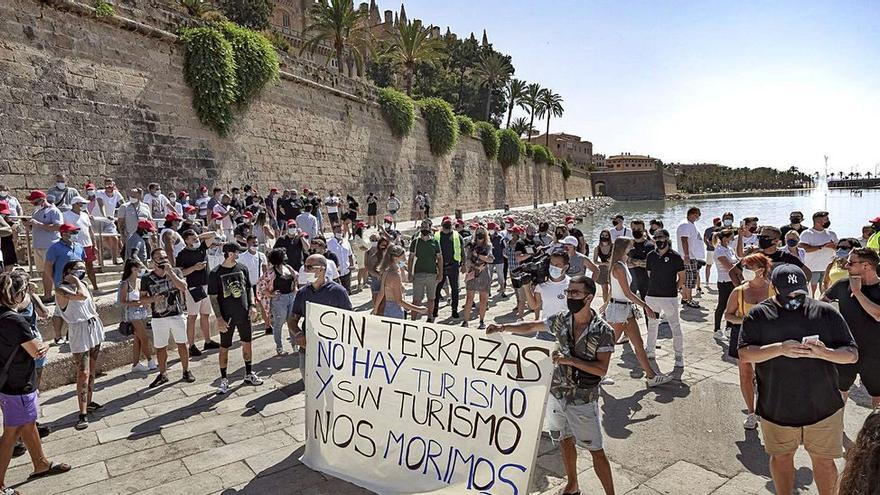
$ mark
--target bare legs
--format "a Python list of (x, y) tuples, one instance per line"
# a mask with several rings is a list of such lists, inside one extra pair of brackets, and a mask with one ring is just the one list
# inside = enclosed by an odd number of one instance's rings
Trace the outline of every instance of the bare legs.
[[(577, 477), (577, 453), (574, 437), (568, 437), (560, 441), (560, 451), (565, 469), (567, 478), (567, 483), (563, 491), (564, 495), (578, 492), (579, 488)], [(590, 452), (592, 456), (594, 472), (600, 481), (606, 495), (614, 495), (614, 488), (611, 467), (604, 450), (598, 450)]]
[(621, 333), (624, 333), (629, 339), (639, 363), (645, 373), (648, 379), (653, 378), (656, 374), (651, 366), (647, 356), (637, 322), (634, 318), (630, 318), (624, 323), (617, 323), (611, 324), (615, 332), (615, 342), (619, 340)]

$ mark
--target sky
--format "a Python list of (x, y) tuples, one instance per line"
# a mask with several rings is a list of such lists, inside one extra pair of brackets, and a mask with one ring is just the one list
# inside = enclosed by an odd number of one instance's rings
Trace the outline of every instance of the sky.
[[(829, 155), (829, 171), (880, 171), (880, 0), (814, 2), (807, 0), (750, 1), (589, 0), (532, 1), (514, 0), (407, 0), (407, 17), (451, 29), (462, 37), (474, 32), (479, 39), (484, 27), (494, 48), (512, 56), (517, 78), (539, 83), (564, 97), (565, 116), (551, 121), (551, 132), (573, 133), (593, 143), (594, 152), (609, 155), (622, 153), (648, 154), (669, 163), (719, 163), (732, 166), (796, 167), (807, 172), (824, 171), (824, 154)], [(379, 0), (380, 10), (400, 7)], [(543, 133), (547, 122), (534, 124)], [(519, 109), (513, 118), (527, 114)]]

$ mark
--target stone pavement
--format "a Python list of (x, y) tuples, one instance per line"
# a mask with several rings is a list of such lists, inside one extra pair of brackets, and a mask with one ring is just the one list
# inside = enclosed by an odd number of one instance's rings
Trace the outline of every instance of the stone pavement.
[[(193, 384), (178, 382), (181, 371), (175, 359), (169, 373), (172, 383), (155, 391), (147, 388), (154, 375), (128, 374), (125, 366), (98, 379), (95, 400), (106, 405), (86, 431), (75, 431), (74, 386), (68, 385), (42, 394), (42, 420), (56, 430), (43, 443), (49, 459), (70, 463), (75, 468), (65, 475), (24, 483), (31, 469), (27, 454), (12, 461), (6, 482), (26, 494), (189, 494), (361, 494), (369, 491), (311, 470), (299, 463), (304, 441), (304, 394), (296, 356), (275, 357), (272, 337), (262, 335), (254, 341), (254, 367), (266, 380), (262, 387), (242, 386), (243, 364), (237, 345), (230, 354), (229, 368), (233, 391), (225, 397), (214, 394), (218, 379), (216, 351), (195, 359), (191, 367), (198, 381)], [(628, 343), (617, 348), (608, 374), (617, 382), (604, 388), (602, 406), (606, 450), (611, 460), (617, 494), (705, 494), (728, 495), (772, 493), (766, 456), (761, 448), (760, 431), (747, 432), (742, 429), (743, 412), (736, 365), (722, 358), (723, 348), (713, 340), (709, 309), (688, 309), (683, 312), (687, 367), (676, 372), (677, 381), (649, 391), (633, 370), (636, 360)], [(565, 475), (558, 452), (545, 437), (540, 447), (531, 493), (560, 494)], [(863, 391), (855, 391), (846, 411), (847, 438), (854, 439), (870, 404)], [(582, 493), (602, 493), (587, 452), (581, 452), (579, 464)], [(816, 493), (806, 453), (798, 453), (797, 493)], [(660, 370), (672, 372), (671, 335), (664, 324), (656, 353)], [(512, 322), (513, 298), (505, 299), (493, 297), (488, 320)], [(359, 293), (352, 298), (356, 309), (366, 309), (369, 294)], [(714, 310), (715, 297), (708, 293), (701, 302)], [(450, 312), (441, 307), (441, 316)]]

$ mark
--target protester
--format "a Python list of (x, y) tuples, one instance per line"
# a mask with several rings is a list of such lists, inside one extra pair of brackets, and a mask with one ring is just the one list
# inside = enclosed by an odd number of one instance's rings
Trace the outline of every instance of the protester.
[(301, 267), (306, 253), (310, 248), (309, 237), (300, 230), (294, 220), (287, 220), (285, 235), (280, 237), (275, 243), (273, 248), (280, 249), (284, 249), (286, 254), (286, 262), (298, 272)]
[(131, 234), (125, 242), (125, 251), (122, 258), (126, 260), (134, 258), (146, 263), (148, 258), (148, 254), (153, 249), (159, 246), (153, 240), (153, 236), (156, 231), (155, 224), (149, 220), (142, 220), (138, 222), (136, 229)]
[(0, 326), (4, 329), (0, 334), (0, 355), (3, 363), (8, 363), (7, 377), (0, 390), (0, 406), (3, 416), (3, 434), (0, 440), (0, 493), (11, 494), (17, 493), (6, 485), (5, 478), (16, 442), (20, 437), (31, 457), (33, 472), (30, 477), (37, 478), (65, 473), (72, 468), (67, 464), (50, 462), (44, 454), (36, 422), (40, 409), (36, 381), (35, 360), (46, 356), (49, 346), (35, 339), (27, 320), (18, 312), (28, 306), (31, 297), (28, 292), (29, 284), (27, 273), (17, 270), (0, 274)]
[(152, 250), (150, 255), (154, 269), (141, 277), (140, 290), (149, 294), (147, 299), (151, 304), (151, 325), (153, 341), (158, 360), (159, 373), (149, 387), (154, 388), (168, 382), (167, 371), (167, 348), (169, 337), (173, 338), (177, 348), (182, 369), (182, 380), (189, 383), (195, 382), (195, 378), (189, 370), (189, 356), (187, 345), (185, 303), (183, 294), (187, 293), (187, 284), (180, 269), (172, 267), (164, 249), (158, 248)]
[(339, 275), (339, 283), (345, 288), (348, 293), (351, 293), (351, 272), (353, 268), (354, 262), (352, 247), (350, 243), (345, 237), (339, 224), (334, 224), (332, 228), (333, 232), (333, 236), (327, 241), (327, 250), (336, 257), (336, 262)]
[(324, 203), (326, 207), (330, 224), (334, 225), (338, 224), (340, 220), (339, 215), (340, 198), (333, 192), (335, 191), (330, 190), (329, 195), (325, 198)]
[(6, 184), (0, 183), (0, 201), (5, 201), (7, 204), (13, 216), (24, 216), (24, 212), (21, 205), (20, 201), (13, 195), (9, 192), (9, 188)]
[(624, 224), (624, 215), (618, 214), (610, 218), (613, 226), (609, 231), (612, 244), (618, 237), (632, 237), (632, 232)]
[(708, 285), (710, 281), (711, 269), (714, 263), (714, 252), (715, 248), (714, 239), (715, 234), (721, 230), (722, 226), (722, 220), (719, 216), (712, 219), (712, 225), (704, 230), (703, 235), (703, 240), (706, 254), (705, 279), (705, 283)]
[(382, 273), (380, 271), (380, 266), (384, 258), (385, 253), (389, 246), (389, 239), (374, 234), (371, 238), (371, 247), (366, 254), (365, 259), (365, 267), (369, 275), (368, 282), (371, 291), (373, 312), (377, 311), (381, 290)]
[(536, 247), (543, 248), (549, 246), (553, 243), (553, 239), (549, 233), (549, 222), (540, 222), (538, 226), (538, 232), (534, 240)]
[(265, 254), (259, 251), (257, 240), (256, 236), (251, 235), (246, 237), (246, 248), (239, 256), (239, 263), (246, 267), (248, 272), (248, 282), (254, 305), (258, 310), (266, 328), (264, 333), (269, 334), (273, 333), (272, 320), (261, 301), (261, 297), (257, 289), (258, 282), (267, 269), (268, 262)]
[(525, 292), (530, 307), (534, 312), (536, 320), (543, 320), (555, 315), (566, 311), (566, 293), (571, 279), (566, 273), (569, 266), (569, 255), (563, 251), (555, 251), (550, 256), (550, 264), (548, 268), (549, 279), (533, 286), (527, 286)]
[(510, 237), (507, 242), (505, 248), (505, 254), (511, 274), (511, 284), (514, 289), (514, 294), (516, 298), (516, 312), (518, 321), (523, 320), (525, 313), (525, 307), (528, 299), (527, 292), (529, 288), (513, 280), (514, 273), (518, 272), (521, 263), (531, 257), (526, 248), (525, 231), (521, 226), (513, 226), (510, 230)]
[(862, 247), (868, 247), (868, 244), (875, 233), (878, 232), (872, 224), (862, 226), (862, 235), (858, 239)]
[(745, 217), (741, 223), (740, 227), (734, 240), (734, 244), (737, 257), (741, 258), (750, 253), (751, 249), (758, 246), (758, 217)]
[(147, 189), (147, 193), (143, 196), (143, 201), (150, 209), (152, 218), (158, 219), (163, 218), (170, 213), (174, 213), (174, 209), (171, 202), (162, 192), (158, 183), (149, 183)]
[(594, 273), (594, 280), (601, 288), (603, 301), (606, 305), (609, 301), (610, 285), (609, 271), (611, 255), (613, 250), (610, 233), (607, 229), (603, 229), (600, 233), (599, 238), (599, 242), (594, 250), (593, 261), (598, 268), (598, 274)]
[(169, 255), (169, 260), (172, 266), (177, 266), (176, 259), (186, 246), (185, 242), (182, 237), (178, 232), (182, 219), (176, 212), (172, 212), (165, 215), (163, 227), (159, 233), (158, 240), (159, 244)]
[[(715, 263), (718, 267), (717, 284), (716, 283), (718, 299), (714, 315), (714, 338), (719, 341), (725, 338), (724, 327), (721, 326), (727, 306), (729, 297), (734, 288), (734, 284), (730, 276), (730, 271), (738, 262), (731, 245), (734, 235), (734, 231), (729, 228), (724, 228), (716, 234), (716, 242), (714, 259)], [(731, 341), (731, 347), (735, 348), (736, 342)]]
[(378, 197), (373, 192), (369, 192), (366, 200), (367, 206), (367, 227), (378, 227), (378, 222), (377, 218), (378, 210)]
[(379, 298), (377, 304), (376, 314), (387, 317), (403, 319), (405, 316), (404, 311), (415, 313), (412, 319), (416, 319), (416, 314), (428, 314), (427, 308), (409, 303), (405, 300), (403, 284), (401, 278), (401, 271), (406, 262), (406, 251), (401, 246), (393, 245), (386, 250), (379, 270), (381, 274), (381, 282)]
[(652, 219), (649, 223), (649, 234), (652, 239), (657, 230), (664, 228), (664, 224), (661, 220), (657, 219)]
[(784, 236), (785, 247), (784, 250), (796, 257), (803, 263), (805, 259), (805, 250), (799, 247), (800, 241), (800, 234), (795, 230), (791, 228)]
[(12, 218), (13, 212), (6, 201), (0, 201), (0, 272), (5, 271), (11, 271), (18, 263), (18, 258), (15, 243), (15, 237), (17, 234), (17, 224)]
[(388, 215), (392, 218), (395, 229), (396, 227), (396, 215), (399, 210), (401, 206), (400, 200), (396, 197), (394, 192), (391, 192), (387, 201), (386, 204)]
[(466, 245), (465, 265), (461, 267), (461, 272), (465, 274), (466, 298), (464, 306), (462, 327), (467, 327), (476, 294), (479, 293), (479, 305), (478, 309), (479, 321), (479, 329), (485, 329), (485, 315), (487, 310), (490, 287), (490, 278), (488, 267), (494, 260), (486, 229), (480, 226), (474, 235), (474, 240)]
[(244, 384), (258, 386), (263, 384), (263, 380), (252, 370), (252, 327), (249, 314), (253, 308), (254, 298), (250, 289), (248, 269), (238, 261), (242, 248), (238, 243), (231, 241), (223, 245), (224, 262), (210, 272), (208, 279), (208, 292), (220, 332), (220, 347), (219, 356), (220, 382), (217, 390), (217, 394), (226, 394), (229, 390), (229, 383), (227, 375), (228, 354), (232, 344), (235, 331), (238, 331), (245, 368)]
[(89, 212), (92, 216), (96, 224), (104, 235), (102, 239), (106, 244), (106, 248), (110, 251), (113, 264), (117, 264), (117, 258), (121, 251), (121, 244), (119, 235), (119, 231), (116, 224), (117, 214), (117, 209), (124, 203), (124, 199), (122, 195), (117, 189), (114, 179), (110, 178), (104, 178), (104, 187), (101, 191), (96, 191), (95, 198), (96, 207), (90, 207)]
[[(421, 306), (423, 298), (427, 300), (426, 305), (429, 324), (434, 321), (436, 287), (443, 278), (443, 269), (444, 263), (441, 251), (440, 242), (436, 239), (428, 223), (423, 222), (418, 236), (414, 236), (409, 247), (408, 270), (412, 275), (412, 306)], [(412, 314), (414, 320), (418, 319), (418, 315)]]
[[(643, 300), (647, 294), (648, 286), (648, 274), (646, 266), (648, 255), (655, 249), (655, 245), (648, 237), (645, 231), (644, 220), (636, 219), (631, 222), (633, 238), (633, 245), (628, 255), (627, 265), (633, 278), (632, 288)], [(594, 269), (592, 273), (596, 272), (594, 264), (590, 263)]]
[(555, 366), (547, 406), (545, 426), (554, 442), (558, 442), (567, 478), (563, 493), (572, 494), (581, 493), (578, 485), (577, 446), (590, 451), (594, 471), (606, 494), (613, 494), (614, 490), (611, 467), (603, 448), (602, 417), (599, 405), (600, 382), (607, 372), (614, 346), (614, 330), (590, 308), (596, 293), (595, 282), (583, 276), (579, 276), (569, 280), (569, 287), (566, 291), (566, 310), (538, 321), (507, 324), (489, 324), (487, 334), (505, 332), (524, 334), (547, 332), (553, 336), (561, 348), (552, 355)]
[(74, 429), (79, 430), (87, 428), (89, 424), (88, 414), (103, 408), (103, 406), (93, 401), (94, 386), (97, 369), (97, 361), (101, 344), (104, 340), (104, 329), (91, 293), (82, 281), (86, 275), (84, 263), (76, 260), (66, 263), (64, 267), (62, 283), (57, 286), (57, 303), (68, 329), (70, 350), (77, 368), (76, 390), (79, 416)]
[(663, 313), (673, 334), (674, 364), (675, 368), (684, 368), (684, 344), (679, 314), (680, 310), (678, 295), (685, 282), (685, 266), (682, 257), (670, 247), (668, 230), (662, 229), (656, 231), (654, 241), (656, 249), (647, 255), (646, 268), (648, 279), (645, 302), (658, 317), (648, 318), (646, 352), (648, 359), (654, 359), (659, 325), (659, 316)]
[(360, 205), (355, 199), (354, 197), (350, 195), (346, 195), (346, 202), (347, 210), (343, 215), (343, 227), (342, 231), (344, 236), (349, 237), (352, 235), (352, 226), (357, 224)]
[(366, 254), (371, 246), (370, 241), (365, 238), (365, 230), (367, 226), (366, 222), (359, 221), (355, 227), (351, 239), (350, 244), (354, 261), (353, 269), (357, 268), (357, 282), (356, 291), (361, 291), (366, 284), (369, 273), (365, 267)]
[(808, 297), (808, 281), (803, 271), (789, 264), (781, 264), (772, 271), (771, 280), (778, 295), (753, 307), (744, 318), (740, 335), (739, 357), (747, 363), (755, 363), (758, 389), (757, 413), (761, 420), (764, 448), (770, 458), (770, 470), (777, 493), (791, 493), (794, 487), (795, 472), (794, 457), (799, 445), (803, 444), (812, 459), (812, 470), (818, 492), (822, 495), (832, 495), (837, 479), (837, 468), (833, 460), (842, 456), (843, 420), (843, 400), (838, 390), (837, 365), (855, 363), (858, 359), (857, 346), (842, 316), (830, 305)]
[[(779, 248), (781, 235), (779, 228), (772, 226), (763, 226), (760, 230), (760, 235), (757, 236), (758, 240), (757, 249), (751, 249), (752, 254), (758, 252), (763, 254), (768, 257), (774, 268), (781, 264), (791, 264), (801, 269), (809, 279), (811, 275), (810, 269), (805, 266), (798, 258)], [(743, 282), (742, 269), (738, 263), (729, 273), (734, 284), (738, 285)]]
[(848, 276), (847, 266), (848, 260), (848, 256), (853, 249), (862, 247), (857, 240), (850, 238), (842, 238), (836, 244), (835, 257), (827, 266), (824, 271), (824, 276), (820, 284), (820, 290), (826, 291), (837, 282)]
[[(303, 212), (301, 213), (295, 218), (297, 227), (307, 236), (306, 239), (313, 240), (318, 237), (319, 227), (319, 222), (315, 215), (312, 214), (313, 212), (313, 208), (311, 204), (306, 204), (303, 208)], [(319, 210), (314, 213), (320, 214)]]
[(568, 267), (566, 274), (572, 277), (580, 275), (585, 275), (588, 268), (592, 274), (598, 272), (598, 267), (591, 261), (589, 257), (578, 251), (578, 240), (573, 236), (569, 235), (562, 240), (563, 249), (569, 256)]
[(443, 286), (448, 282), (450, 289), (449, 305), (451, 309), (451, 317), (455, 319), (459, 317), (458, 309), (460, 288), (459, 275), (461, 266), (463, 247), (463, 240), (460, 233), (452, 229), (452, 218), (444, 217), (441, 222), (441, 230), (434, 234), (434, 239), (440, 247), (442, 263), (442, 273), (436, 286), (432, 316), (436, 319), (438, 315), (439, 303)]
[(790, 231), (794, 231), (798, 234), (800, 234), (808, 228), (801, 224), (804, 218), (804, 214), (800, 211), (792, 211), (790, 214), (790, 223), (787, 225), (781, 227), (780, 229), (782, 236), (786, 236)]
[[(65, 224), (59, 228), (60, 239), (50, 247), (46, 254), (46, 261), (44, 267), (45, 272), (51, 274), (53, 288), (57, 287), (62, 283), (64, 276), (64, 268), (70, 261), (82, 261), (85, 256), (83, 247), (74, 240), (80, 231), (75, 225)], [(52, 318), (52, 322), (56, 345), (61, 345), (62, 339), (63, 317), (57, 306)]]
[(866, 390), (871, 397), (873, 408), (880, 408), (880, 278), (877, 273), (880, 257), (875, 251), (867, 248), (857, 248), (849, 252), (845, 266), (849, 276), (838, 281), (825, 292), (823, 301), (837, 301), (841, 314), (848, 325), (858, 347), (859, 355), (857, 363), (838, 365), (839, 387), (845, 402), (857, 374)]
[(60, 239), (59, 230), (63, 223), (62, 212), (46, 199), (46, 194), (38, 190), (33, 190), (26, 199), (31, 203), (34, 208), (31, 218), (24, 224), (31, 230), (33, 238), (32, 240), (34, 263), (37, 272), (42, 273), (43, 293), (46, 298), (51, 297), (53, 292), (52, 273), (45, 270), (46, 256), (50, 247)]
[(847, 449), (845, 468), (840, 478), (838, 495), (876, 495), (880, 487), (880, 447), (880, 410), (875, 409), (866, 419), (855, 441), (854, 445)]
[(682, 304), (692, 308), (698, 308), (702, 307), (693, 298), (693, 290), (697, 288), (699, 277), (699, 268), (705, 262), (706, 252), (699, 232), (695, 225), (701, 215), (700, 209), (696, 207), (690, 207), (687, 212), (686, 220), (677, 227), (676, 238), (678, 245), (678, 251), (682, 256), (685, 266), (685, 283), (682, 289)]
[[(122, 321), (131, 325), (133, 338), (131, 372), (146, 372), (155, 370), (158, 366), (152, 358), (152, 348), (146, 332), (146, 320), (148, 316), (147, 306), (150, 304), (146, 293), (141, 293), (138, 289), (137, 281), (142, 271), (146, 269), (143, 263), (136, 259), (130, 259), (125, 263), (117, 294), (117, 303), (121, 305), (123, 314)], [(147, 361), (146, 367), (139, 361), (142, 354)]]
[[(125, 242), (135, 233), (141, 221), (151, 221), (152, 215), (149, 207), (141, 201), (142, 191), (137, 188), (132, 188), (129, 193), (129, 201), (121, 205), (117, 211), (116, 217), (118, 222), (120, 238)], [(145, 262), (145, 259), (140, 260)]]
[(178, 254), (176, 266), (185, 278), (187, 289), (184, 295), (186, 311), (186, 341), (189, 357), (195, 357), (203, 355), (195, 344), (195, 332), (196, 322), (200, 318), (200, 328), (204, 343), (202, 348), (206, 351), (219, 348), (219, 344), (211, 340), (210, 333), (210, 323), (211, 307), (207, 295), (208, 269), (208, 248), (207, 241), (213, 238), (213, 234), (209, 232), (201, 235), (192, 230), (186, 230), (182, 235), (186, 247)]
[(226, 240), (230, 240), (234, 239), (234, 230), (235, 224), (234, 219), (240, 212), (231, 206), (231, 197), (226, 194), (221, 194), (219, 202), (215, 203), (212, 208), (212, 219), (219, 221), (221, 229)]
[(504, 268), (507, 262), (504, 256), (505, 239), (502, 235), (499, 226), (493, 222), (489, 222), (487, 226), (491, 248), (492, 250), (493, 262), (489, 265), (490, 287), (493, 279), (497, 280), (499, 288), (498, 295), (506, 298), (506, 276)]
[(829, 229), (831, 224), (828, 211), (820, 211), (813, 214), (813, 227), (802, 232), (800, 247), (806, 251), (804, 264), (809, 268), (812, 274), (810, 284), (813, 296), (817, 296), (818, 286), (824, 277), (824, 271), (829, 263), (833, 260), (838, 240), (837, 235)]
[(89, 280), (95, 292), (99, 291), (95, 272), (94, 263), (97, 259), (97, 253), (94, 247), (94, 232), (92, 229), (92, 222), (84, 207), (89, 202), (84, 198), (77, 196), (71, 200), (71, 209), (67, 210), (63, 212), (63, 218), (65, 223), (76, 227), (77, 231), (74, 235), (74, 241), (82, 247), (84, 252), (82, 260), (85, 262), (86, 272)]
[(63, 173), (58, 173), (56, 176), (56, 182), (54, 186), (49, 188), (46, 193), (47, 197), (50, 198), (50, 202), (54, 204), (60, 211), (68, 211), (71, 207), (73, 198), (80, 196), (79, 192), (75, 188), (67, 186), (67, 176)]
[(297, 272), (289, 265), (285, 263), (285, 255), (284, 250), (276, 248), (269, 252), (267, 259), (270, 266), (258, 282), (258, 292), (261, 301), (268, 301), (271, 315), (271, 327), (276, 347), (276, 354), (280, 356), (285, 354), (283, 346), (283, 326), (286, 321), (288, 325), (288, 333), (293, 341), (294, 326), (291, 320), (296, 286)]
[(255, 218), (252, 230), (253, 235), (256, 236), (259, 246), (267, 247), (272, 247), (277, 237), (274, 227), (271, 225), (272, 221), (268, 215), (266, 209), (260, 209)]
[[(324, 256), (328, 261), (326, 265), (327, 270), (326, 275), (329, 279), (337, 283), (340, 283), (340, 278), (338, 266), (338, 260), (335, 254), (327, 251), (326, 244), (323, 237), (318, 237), (311, 242), (311, 249), (309, 250), (309, 254), (318, 254)], [(308, 283), (307, 278), (307, 270), (301, 269), (298, 276), (298, 286), (302, 286)]]

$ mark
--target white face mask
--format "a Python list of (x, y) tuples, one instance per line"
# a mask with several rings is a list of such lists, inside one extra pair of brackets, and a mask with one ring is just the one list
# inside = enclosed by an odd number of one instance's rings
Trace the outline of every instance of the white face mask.
[(756, 273), (756, 272), (748, 268), (743, 267), (742, 271), (743, 279), (746, 281), (751, 281), (755, 279), (757, 274)]
[(340, 233), (335, 233), (334, 236), (334, 238), (340, 241), (343, 239), (343, 235)]
[(248, 250), (251, 254), (255, 254), (257, 251), (257, 247), (255, 246), (250, 246), (249, 245)]
[(574, 228), (575, 224), (573, 223), (568, 223), (567, 226), (568, 229), (570, 230)]
[(312, 272), (305, 272), (304, 276), (307, 283), (314, 283), (317, 279), (317, 274)]
[(384, 225), (386, 229), (390, 229), (392, 227), (392, 223), (390, 223), (386, 222), (385, 224), (384, 222)]
[(552, 265), (550, 265), (548, 270), (551, 277), (555, 279), (561, 277), (561, 276), (563, 272), (562, 268)]
[(56, 187), (59, 189), (65, 189), (66, 187), (66, 183), (64, 182), (56, 182)]
[(296, 235), (296, 229), (290, 228), (287, 230), (287, 234), (290, 236), (292, 236)]
[(723, 221), (723, 225), (726, 227), (728, 227), (732, 225), (733, 224), (733, 220), (731, 219), (724, 219)]

